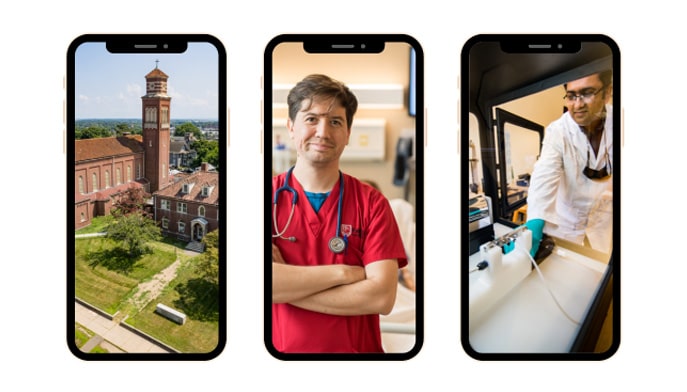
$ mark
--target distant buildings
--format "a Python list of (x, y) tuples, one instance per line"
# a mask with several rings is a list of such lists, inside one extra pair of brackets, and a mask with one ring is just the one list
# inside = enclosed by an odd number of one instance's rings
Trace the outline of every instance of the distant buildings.
[(183, 137), (172, 137), (170, 144), (170, 155), (169, 162), (171, 167), (182, 168), (187, 167), (191, 167), (193, 162), (196, 158), (197, 154), (196, 151), (191, 148), (191, 145), (195, 139), (194, 139), (193, 135), (190, 134)]
[(131, 187), (140, 187), (152, 194), (150, 207), (156, 220), (165, 234), (187, 241), (197, 241), (218, 227), (219, 209), (219, 175), (210, 165), (204, 164), (199, 171), (191, 174), (180, 173), (175, 175), (170, 174), (170, 166), (189, 166), (195, 157), (194, 152), (190, 150), (190, 139), (186, 138), (181, 144), (170, 138), (170, 105), (171, 97), (167, 95), (167, 75), (157, 68), (146, 75), (146, 94), (142, 98), (142, 135), (75, 140), (75, 229), (90, 225), (92, 217), (108, 215), (118, 196)]

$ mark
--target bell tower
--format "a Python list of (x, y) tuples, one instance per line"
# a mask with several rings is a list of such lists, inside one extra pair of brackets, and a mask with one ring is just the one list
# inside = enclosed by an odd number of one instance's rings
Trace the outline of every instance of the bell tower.
[(149, 192), (152, 193), (163, 188), (171, 182), (169, 174), (170, 126), (170, 104), (171, 98), (167, 94), (167, 82), (168, 76), (158, 68), (156, 59), (156, 67), (146, 75), (146, 94), (142, 98), (142, 106), (143, 140), (145, 152), (144, 166), (145, 170), (145, 177), (149, 182)]

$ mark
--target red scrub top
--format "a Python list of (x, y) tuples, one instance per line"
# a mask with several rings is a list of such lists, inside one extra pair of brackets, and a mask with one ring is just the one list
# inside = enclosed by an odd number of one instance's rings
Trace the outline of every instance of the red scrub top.
[[(398, 259), (399, 269), (408, 264), (400, 233), (388, 200), (377, 190), (344, 173), (344, 189), (341, 224), (341, 235), (348, 233), (348, 246), (344, 252), (336, 254), (329, 249), (328, 241), (336, 235), (340, 184), (338, 180), (317, 214), (310, 204), (301, 185), (294, 176), (290, 176), (289, 185), (296, 190), (298, 197), (293, 217), (283, 237), (297, 237), (294, 242), (279, 238), (273, 239), (287, 263), (298, 265), (312, 265), (345, 264), (361, 266), (384, 259)], [(378, 314), (353, 316), (338, 316), (309, 311), (287, 304), (272, 304), (272, 336), (274, 348), (283, 353), (342, 353), (383, 352)], [(283, 231), (291, 210), (292, 193), (285, 190), (279, 194), (277, 210), (277, 229)], [(284, 184), (286, 172), (273, 178), (272, 188), (273, 192)], [(272, 233), (276, 233), (273, 222)]]

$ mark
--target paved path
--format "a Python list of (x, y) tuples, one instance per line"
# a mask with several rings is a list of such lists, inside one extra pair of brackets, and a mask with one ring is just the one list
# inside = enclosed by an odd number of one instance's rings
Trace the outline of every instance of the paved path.
[[(89, 352), (94, 347), (99, 344), (110, 352), (143, 353), (167, 353), (174, 352), (149, 340), (125, 327), (121, 326), (117, 321), (110, 319), (75, 301), (75, 321), (97, 334), (82, 346), (82, 351)], [(148, 282), (140, 284), (137, 296), (132, 297), (133, 304), (140, 310), (149, 302), (158, 296), (160, 292), (176, 275), (176, 271), (180, 264), (179, 259)], [(185, 253), (192, 256), (198, 253), (186, 249)]]
[[(75, 321), (84, 326), (95, 333), (96, 335), (83, 346), (82, 350), (87, 352), (99, 343), (104, 346), (110, 351), (117, 351), (116, 347), (128, 353), (169, 353), (170, 351), (148, 340), (102, 315), (97, 313), (75, 301)], [(111, 343), (114, 347), (108, 347), (107, 342)]]

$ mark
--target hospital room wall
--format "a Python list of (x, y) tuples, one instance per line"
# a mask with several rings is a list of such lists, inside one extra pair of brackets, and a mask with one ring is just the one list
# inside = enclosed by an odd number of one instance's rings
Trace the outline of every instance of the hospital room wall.
[[(392, 184), (396, 155), (396, 144), (403, 131), (414, 129), (415, 119), (408, 114), (407, 97), (409, 80), (410, 48), (406, 43), (387, 44), (383, 54), (373, 55), (330, 55), (322, 54), (310, 55), (304, 53), (301, 45), (286, 43), (278, 46), (274, 51), (273, 74), (273, 84), (295, 84), (308, 74), (317, 73), (324, 73), (347, 84), (389, 84), (402, 85), (404, 92), (404, 104), (403, 108), (383, 109), (359, 108), (353, 122), (362, 119), (378, 119), (382, 118), (386, 120), (384, 156), (383, 160), (360, 161), (346, 161), (341, 163), (342, 171), (359, 178), (375, 181), (387, 198), (404, 198), (404, 188)], [(287, 108), (274, 108), (273, 118), (287, 118)], [(410, 197), (410, 201), (415, 199)]]
[[(553, 121), (562, 115), (564, 106), (562, 97), (565, 93), (562, 86), (557, 86), (540, 92), (499, 105), (497, 107), (512, 113), (546, 127)], [(478, 193), (483, 192), (482, 183), (483, 179), (479, 132), (477, 118), (470, 114), (469, 137), (475, 145), (476, 157), (478, 160), (475, 168), (477, 183), (479, 187)], [(513, 143), (517, 143), (517, 140), (512, 140)]]

